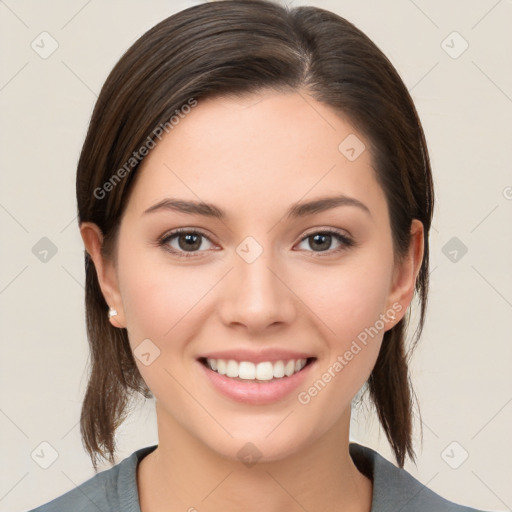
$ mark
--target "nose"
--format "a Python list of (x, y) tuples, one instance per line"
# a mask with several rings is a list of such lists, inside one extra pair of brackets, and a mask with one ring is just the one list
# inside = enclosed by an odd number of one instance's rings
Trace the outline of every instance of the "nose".
[(225, 325), (234, 325), (243, 326), (249, 334), (253, 334), (292, 323), (296, 315), (296, 303), (298, 299), (294, 296), (292, 283), (287, 283), (290, 279), (290, 274), (270, 256), (270, 251), (265, 251), (251, 263), (236, 254), (234, 258), (234, 267), (227, 276), (222, 289), (219, 306), (219, 313)]

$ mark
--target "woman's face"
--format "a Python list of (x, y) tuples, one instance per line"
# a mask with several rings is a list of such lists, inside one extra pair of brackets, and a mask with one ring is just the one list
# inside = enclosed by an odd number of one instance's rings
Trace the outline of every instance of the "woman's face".
[[(234, 459), (248, 441), (253, 444), (265, 460), (277, 460), (309, 445), (329, 433), (348, 430), (351, 400), (368, 378), (378, 356), (383, 334), (401, 319), (410, 301), (415, 276), (394, 266), (392, 238), (385, 196), (374, 175), (367, 141), (346, 120), (305, 94), (262, 93), (239, 99), (229, 98), (201, 100), (149, 153), (141, 166), (120, 227), (115, 277), (109, 301), (118, 311), (117, 324), (126, 327), (139, 371), (156, 398), (160, 434), (182, 431), (218, 453)], [(206, 358), (242, 361), (242, 379), (220, 375), (203, 364)], [(308, 359), (308, 364), (294, 376), (254, 381), (254, 370), (263, 379), (291, 370), (295, 359)], [(343, 196), (348, 199), (307, 208), (306, 203)], [(208, 203), (212, 208), (186, 206), (185, 202)], [(228, 375), (239, 370), (238, 364), (227, 363)], [(222, 211), (222, 216), (201, 214)], [(172, 236), (178, 228), (184, 233)]]

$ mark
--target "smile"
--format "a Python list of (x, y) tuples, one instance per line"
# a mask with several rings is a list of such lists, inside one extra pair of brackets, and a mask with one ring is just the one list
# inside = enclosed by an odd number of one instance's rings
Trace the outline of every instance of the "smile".
[(202, 357), (197, 360), (198, 368), (215, 390), (225, 397), (238, 402), (253, 405), (262, 405), (274, 403), (289, 398), (298, 387), (302, 386), (315, 365), (317, 357), (272, 361), (260, 361), (256, 363), (249, 361), (237, 361), (233, 359), (220, 359)]
[(268, 381), (289, 377), (299, 372), (310, 362), (315, 358), (303, 359), (280, 360), (275, 362), (267, 361), (256, 363), (248, 361), (242, 361), (209, 358), (201, 360), (208, 368), (216, 372), (220, 375), (239, 380)]

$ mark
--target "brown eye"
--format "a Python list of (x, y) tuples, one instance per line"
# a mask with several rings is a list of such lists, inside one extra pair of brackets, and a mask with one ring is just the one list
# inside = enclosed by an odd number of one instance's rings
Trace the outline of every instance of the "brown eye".
[[(308, 235), (301, 240), (301, 243), (307, 242), (308, 246), (316, 253), (326, 252), (330, 254), (339, 252), (352, 246), (354, 243), (349, 237), (335, 230), (325, 230), (317, 232)], [(334, 241), (338, 242), (338, 248), (330, 250)]]
[(187, 251), (190, 250), (196, 250), (200, 248), (201, 244), (201, 235), (195, 234), (185, 234), (183, 235), (178, 235), (178, 244), (180, 248)]
[(210, 243), (212, 243), (208, 237), (203, 233), (196, 230), (180, 229), (172, 232), (164, 236), (159, 243), (168, 251), (181, 257), (187, 257), (196, 256), (197, 253), (205, 252), (203, 250), (199, 250), (204, 244), (202, 243), (206, 240)]

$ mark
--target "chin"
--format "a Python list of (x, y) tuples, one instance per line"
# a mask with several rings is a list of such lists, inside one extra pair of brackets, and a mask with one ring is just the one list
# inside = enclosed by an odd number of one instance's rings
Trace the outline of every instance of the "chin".
[(227, 460), (234, 461), (238, 461), (250, 467), (256, 463), (267, 463), (279, 461), (287, 458), (302, 450), (312, 442), (310, 433), (305, 432), (301, 434), (291, 432), (282, 425), (277, 427), (273, 433), (271, 429), (256, 428), (252, 431), (246, 430), (239, 433), (231, 431), (232, 438), (226, 435), (221, 438), (215, 439), (210, 438), (203, 441), (211, 450)]

